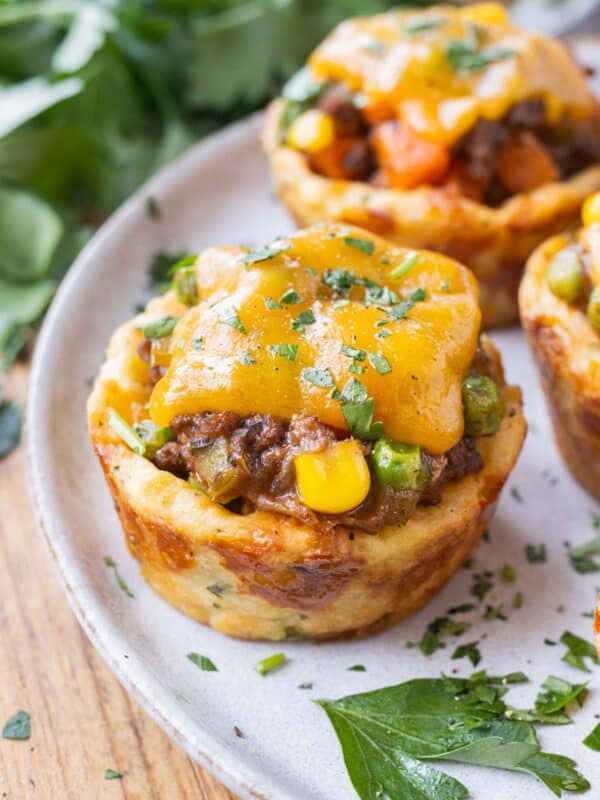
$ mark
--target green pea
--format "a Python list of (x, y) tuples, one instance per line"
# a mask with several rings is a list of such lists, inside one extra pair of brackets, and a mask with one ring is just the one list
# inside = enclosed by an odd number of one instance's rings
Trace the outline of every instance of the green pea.
[(376, 477), (380, 484), (400, 490), (416, 490), (422, 487), (427, 477), (421, 454), (420, 446), (406, 444), (382, 438), (377, 441), (374, 447), (371, 459)]
[(560, 250), (552, 259), (547, 270), (546, 277), (549, 288), (555, 296), (569, 303), (573, 303), (579, 299), (583, 290), (584, 282), (584, 272), (579, 253), (576, 247), (571, 246)]
[(480, 436), (494, 434), (499, 428), (504, 415), (505, 408), (503, 400), (497, 385), (494, 381), (484, 375), (470, 375), (464, 381), (462, 387), (462, 395), (466, 436)]
[(590, 297), (587, 309), (588, 317), (593, 327), (600, 333), (600, 286), (596, 286), (592, 291)]

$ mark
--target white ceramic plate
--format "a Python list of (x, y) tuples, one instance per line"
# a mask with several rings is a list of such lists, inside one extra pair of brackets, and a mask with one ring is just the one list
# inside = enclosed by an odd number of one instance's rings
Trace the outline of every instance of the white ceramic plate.
[[(354, 796), (333, 731), (322, 710), (310, 699), (339, 696), (394, 684), (417, 676), (432, 677), (459, 667), (462, 675), (470, 673), (470, 663), (449, 659), (456, 642), (429, 658), (404, 643), (420, 638), (427, 623), (450, 607), (470, 600), (473, 570), (461, 569), (446, 588), (426, 609), (385, 633), (370, 639), (333, 643), (255, 643), (232, 640), (202, 626), (174, 610), (146, 586), (126, 549), (112, 502), (88, 440), (84, 411), (90, 377), (96, 374), (112, 329), (132, 314), (134, 304), (142, 298), (149, 261), (157, 250), (199, 249), (210, 245), (238, 243), (259, 244), (293, 228), (285, 213), (271, 195), (266, 167), (257, 140), (262, 118), (256, 116), (196, 146), (133, 197), (95, 236), (63, 283), (44, 324), (34, 358), (28, 419), (28, 466), (34, 499), (45, 539), (71, 603), (84, 629), (120, 680), (155, 719), (189, 753), (244, 798), (279, 800), (348, 800)], [(510, 621), (482, 622), (483, 607), (465, 616), (474, 626), (457, 643), (481, 639), (482, 667), (498, 673), (524, 669), (536, 684), (513, 692), (514, 702), (531, 703), (538, 684), (551, 672), (575, 682), (589, 677), (560, 662), (563, 648), (544, 645), (544, 636), (556, 641), (565, 629), (591, 639), (591, 620), (581, 615), (594, 607), (597, 576), (578, 576), (568, 564), (563, 541), (580, 544), (592, 536), (593, 501), (572, 481), (557, 455), (535, 373), (519, 330), (497, 333), (510, 380), (523, 386), (531, 433), (491, 528), (491, 540), (476, 551), (475, 571), (515, 565), (517, 584), (497, 583), (485, 603), (503, 603)], [(597, 698), (592, 696), (572, 726), (541, 730), (543, 748), (573, 756), (596, 787), (590, 797), (600, 793), (600, 758), (580, 743), (596, 722)], [(527, 776), (477, 768), (441, 765), (471, 788), (473, 798), (502, 800), (527, 794), (528, 800), (551, 797), (546, 789)], [(263, 679), (253, 669), (257, 661), (281, 649), (289, 657), (289, 665)], [(528, 542), (547, 544), (548, 563), (528, 564), (523, 552)], [(215, 673), (201, 672), (185, 658), (192, 649), (210, 657), (220, 669)], [(117, 587), (113, 573), (102, 562), (110, 554), (135, 596), (132, 600)], [(163, 215), (157, 220), (148, 217), (145, 202), (150, 195), (157, 200)], [(512, 609), (515, 591), (523, 591), (524, 608)], [(367, 672), (348, 672), (348, 666), (364, 663)], [(305, 680), (314, 683), (313, 691), (296, 688)], [(592, 688), (599, 685), (597, 670), (590, 677)], [(233, 726), (239, 726), (245, 738), (236, 737)]]

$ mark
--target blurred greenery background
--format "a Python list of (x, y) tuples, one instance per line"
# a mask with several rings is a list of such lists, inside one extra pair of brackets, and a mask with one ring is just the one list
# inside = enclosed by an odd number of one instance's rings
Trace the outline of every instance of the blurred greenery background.
[(0, 0), (0, 365), (6, 370), (22, 350), (33, 326), (40, 319), (60, 279), (97, 226), (151, 174), (207, 133), (263, 105), (329, 30), (344, 17), (377, 12), (394, 4), (377, 0), (104, 0)]

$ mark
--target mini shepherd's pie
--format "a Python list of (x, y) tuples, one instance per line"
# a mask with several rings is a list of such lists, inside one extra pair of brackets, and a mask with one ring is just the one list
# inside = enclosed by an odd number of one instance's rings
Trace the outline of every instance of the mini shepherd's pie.
[(364, 633), (392, 622), (422, 606), (461, 564), (478, 541), (519, 452), (525, 432), (519, 389), (505, 385), (498, 352), (486, 338), (479, 338), (480, 318), (476, 280), (466, 268), (441, 254), (398, 248), (360, 229), (332, 224), (313, 227), (259, 249), (215, 248), (179, 266), (172, 291), (151, 301), (144, 313), (116, 330), (88, 405), (91, 436), (117, 506), (131, 552), (141, 563), (144, 576), (163, 597), (190, 615), (226, 633), (246, 638), (327, 637), (353, 632)]
[(331, 220), (357, 224), (404, 246), (436, 249), (470, 266), (479, 281), (484, 328), (517, 320), (517, 289), (525, 261), (538, 244), (576, 221), (584, 197), (600, 188), (600, 110), (582, 71), (561, 41), (514, 27), (499, 4), (486, 3), (460, 8), (441, 6), (421, 10), (399, 11), (346, 21), (328, 36), (268, 110), (263, 140), (277, 193), (300, 225)]
[(538, 248), (528, 262), (519, 295), (522, 323), (539, 369), (541, 380), (554, 428), (554, 434), (564, 460), (577, 481), (600, 501), (600, 193), (590, 196), (584, 205), (582, 214), (584, 227), (578, 231), (553, 237)]

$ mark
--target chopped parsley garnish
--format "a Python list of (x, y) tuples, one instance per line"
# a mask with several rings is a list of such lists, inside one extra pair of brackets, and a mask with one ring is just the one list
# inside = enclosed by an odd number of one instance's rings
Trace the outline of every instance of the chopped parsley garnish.
[(491, 581), (491, 573), (486, 572), (482, 573), (477, 573), (473, 576), (474, 582), (470, 589), (470, 594), (475, 597), (481, 602), (493, 587), (493, 583)]
[(284, 653), (277, 653), (258, 662), (255, 667), (256, 671), (262, 676), (265, 676), (272, 671), (279, 668), (284, 665), (287, 659)]
[(393, 370), (388, 360), (380, 354), (369, 352), (367, 354), (371, 366), (375, 369), (378, 374), (383, 375), (387, 374)]
[(156, 199), (152, 195), (145, 197), (145, 208), (148, 216), (153, 219), (157, 219), (161, 217), (161, 210)]
[(487, 68), (490, 64), (516, 56), (517, 52), (513, 50), (493, 47), (478, 49), (477, 44), (473, 38), (460, 39), (450, 39), (446, 46), (445, 57), (455, 71), (462, 74), (469, 74), (482, 71)]
[(388, 330), (384, 329), (379, 331), (379, 332), (375, 334), (375, 338), (382, 340), (390, 336), (391, 334), (392, 333)]
[(364, 361), (367, 355), (366, 351), (348, 345), (342, 344), (340, 351), (341, 354), (348, 357), (358, 361)]
[(583, 743), (589, 748), (595, 751), (600, 752), (600, 723), (598, 723), (590, 733), (583, 739)]
[(282, 308), (281, 304), (272, 298), (268, 296), (264, 296), (263, 299), (266, 309), (270, 311), (273, 310), (277, 310)]
[(339, 397), (343, 415), (350, 431), (356, 438), (367, 440), (375, 440), (384, 435), (383, 422), (373, 422), (375, 407), (373, 398), (368, 397), (366, 389), (362, 383), (355, 378), (351, 378), (345, 386)]
[(142, 333), (145, 338), (152, 339), (158, 339), (167, 337), (171, 335), (180, 317), (167, 316), (154, 322), (149, 323), (141, 328)]
[(504, 582), (511, 583), (515, 582), (516, 576), (515, 568), (510, 565), (503, 565), (501, 572), (501, 577)]
[(408, 35), (414, 35), (432, 30), (442, 25), (446, 21), (442, 18), (431, 18), (433, 19), (417, 20), (406, 23), (403, 29), (403, 32)]
[(298, 346), (291, 344), (274, 344), (268, 346), (271, 351), (279, 356), (288, 360), (294, 362), (296, 358), (298, 350)]
[(106, 567), (113, 570), (115, 577), (116, 582), (118, 586), (130, 599), (135, 597), (128, 587), (126, 583), (122, 577), (119, 572), (115, 561), (109, 556), (105, 556), (103, 560)]
[(348, 668), (348, 671), (365, 672), (367, 671), (365, 666), (360, 664), (356, 664)]
[(453, 661), (455, 660), (467, 657), (473, 666), (477, 666), (481, 660), (481, 655), (478, 647), (479, 643), (478, 641), (474, 641), (457, 647), (451, 657)]
[(291, 328), (299, 333), (303, 333), (306, 326), (309, 326), (315, 323), (316, 319), (312, 310), (308, 309), (303, 311), (295, 318), (291, 322)]
[(574, 667), (582, 671), (586, 672), (590, 671), (584, 660), (586, 658), (590, 659), (595, 665), (599, 663), (597, 654), (594, 646), (586, 640), (566, 630), (561, 637), (560, 642), (567, 648), (567, 652), (563, 656), (562, 660)]
[(392, 279), (399, 279), (405, 276), (418, 261), (420, 256), (414, 251), (405, 256), (402, 262), (391, 270), (389, 274)]
[(280, 297), (280, 303), (288, 305), (292, 305), (297, 304), (304, 302), (304, 298), (303, 298), (294, 290), (290, 288)]
[(205, 656), (195, 652), (191, 652), (187, 654), (187, 658), (200, 669), (203, 671), (214, 672), (219, 671), (215, 665), (212, 660)]
[(196, 337), (192, 338), (191, 343), (192, 348), (197, 351), (202, 350), (204, 340), (202, 336), (198, 336), (200, 337)]
[(597, 536), (586, 543), (578, 547), (568, 549), (568, 557), (573, 568), (578, 572), (582, 574), (591, 573), (600, 571), (600, 563), (594, 558), (600, 554), (600, 537)]
[(513, 608), (518, 609), (522, 608), (524, 600), (523, 595), (521, 592), (517, 592), (514, 597), (513, 600)]
[(329, 370), (326, 370), (310, 367), (303, 370), (300, 377), (316, 386), (329, 388), (334, 386), (334, 380)]
[(343, 239), (345, 243), (350, 246), (361, 251), (367, 255), (372, 255), (375, 249), (375, 244), (371, 240), (363, 239), (351, 236), (347, 236)]
[(123, 774), (113, 769), (109, 768), (105, 770), (104, 779), (107, 780), (123, 779)]
[(484, 614), (482, 618), (486, 621), (499, 620), (503, 621), (507, 621), (507, 618), (503, 612), (503, 607), (501, 603), (500, 605), (496, 606), (492, 606), (488, 605)]
[(567, 724), (571, 722), (571, 718), (565, 711), (566, 707), (576, 702), (581, 707), (588, 693), (586, 684), (572, 684), (560, 678), (549, 675), (542, 685), (542, 691), (538, 695), (535, 701), (534, 719), (550, 724)]
[(238, 359), (241, 364), (246, 365), (252, 365), (256, 364), (256, 360), (250, 355), (251, 354), (247, 352), (242, 354), (241, 354)]
[(544, 543), (537, 545), (530, 543), (525, 546), (525, 552), (528, 563), (545, 563), (547, 560), (547, 553), (546, 546)]
[(438, 650), (446, 647), (446, 644), (441, 637), (448, 636), (458, 636), (463, 634), (471, 627), (470, 623), (463, 621), (455, 621), (445, 616), (434, 619), (427, 627), (419, 644), (419, 648), (423, 654), (427, 656), (432, 654)]
[(366, 367), (355, 361), (353, 361), (348, 367), (348, 371), (353, 374), (360, 375), (366, 373)]
[(251, 250), (242, 257), (242, 262), (246, 264), (252, 264), (266, 261), (291, 248), (291, 245), (286, 242), (275, 242), (268, 246), (254, 250)]
[(323, 277), (323, 283), (331, 288), (336, 294), (346, 297), (351, 287), (355, 285), (356, 281), (356, 276), (352, 271), (342, 268), (336, 269), (327, 269)]
[(2, 737), (6, 739), (17, 740), (28, 740), (31, 735), (31, 719), (29, 713), (20, 710), (7, 720), (2, 730)]
[(426, 296), (426, 290), (422, 288), (418, 288), (412, 292), (408, 299), (386, 310), (387, 312), (393, 319), (398, 321), (404, 319), (407, 313), (413, 308), (416, 303), (424, 300)]
[(516, 487), (512, 487), (510, 490), (510, 494), (512, 498), (516, 501), (520, 503), (523, 503), (523, 499), (519, 491)]
[(248, 332), (240, 319), (236, 310), (230, 306), (220, 308), (219, 313), (219, 320), (223, 323), (235, 329), (244, 334)]

